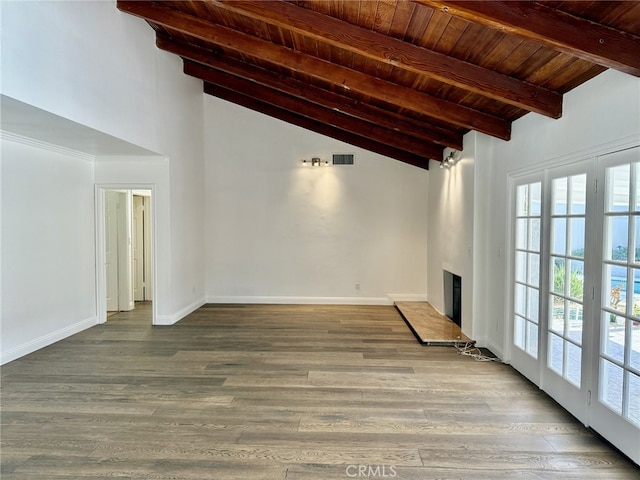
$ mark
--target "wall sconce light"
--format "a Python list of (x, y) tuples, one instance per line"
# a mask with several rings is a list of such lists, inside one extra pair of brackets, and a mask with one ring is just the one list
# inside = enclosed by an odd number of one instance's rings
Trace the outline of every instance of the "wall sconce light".
[(301, 160), (304, 166), (310, 165), (315, 167), (316, 166), (328, 166), (329, 164), (328, 160), (323, 160), (319, 157), (312, 157), (310, 161), (305, 159)]
[(448, 156), (442, 161), (441, 160), (440, 168), (449, 168), (455, 165), (456, 161), (457, 161), (456, 156), (456, 152), (455, 150), (450, 152)]

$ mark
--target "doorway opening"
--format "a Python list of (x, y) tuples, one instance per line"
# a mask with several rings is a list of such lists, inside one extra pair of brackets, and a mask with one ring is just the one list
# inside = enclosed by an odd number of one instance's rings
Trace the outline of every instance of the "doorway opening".
[(97, 247), (97, 292), (98, 318), (100, 323), (104, 323), (110, 317), (118, 313), (131, 311), (137, 308), (147, 311), (151, 310), (151, 321), (155, 323), (154, 287), (155, 283), (154, 231), (153, 212), (153, 189), (128, 186), (99, 186), (96, 191)]

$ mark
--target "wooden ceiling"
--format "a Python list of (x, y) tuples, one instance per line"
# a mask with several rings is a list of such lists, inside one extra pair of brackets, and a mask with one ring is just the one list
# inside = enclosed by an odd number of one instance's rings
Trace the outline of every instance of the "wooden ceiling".
[(610, 67), (640, 77), (640, 1), (514, 1), (360, 0), (250, 1), (228, 0), (174, 1), (117, 1), (118, 9), (146, 20), (156, 32), (157, 47), (183, 57), (185, 73), (204, 80), (204, 92), (285, 121), (425, 169), (429, 159), (442, 160), (444, 146), (461, 151), (463, 135), (472, 129), (508, 141), (512, 122), (530, 111), (556, 119), (562, 115), (562, 95)]

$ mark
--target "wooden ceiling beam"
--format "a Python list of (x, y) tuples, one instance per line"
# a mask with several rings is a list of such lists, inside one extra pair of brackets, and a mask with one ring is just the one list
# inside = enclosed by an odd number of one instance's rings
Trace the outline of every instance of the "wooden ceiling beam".
[(402, 162), (427, 170), (429, 166), (429, 160), (421, 156), (397, 149), (361, 136), (352, 134), (340, 129), (278, 107), (218, 85), (213, 85), (205, 82), (204, 91), (208, 94), (286, 122), (329, 137)]
[[(156, 45), (161, 49), (198, 63), (242, 78), (246, 78), (262, 85), (313, 103), (380, 126), (399, 133), (413, 137), (424, 142), (432, 143), (460, 150), (464, 147), (461, 134), (438, 127), (373, 106), (345, 96), (310, 85), (298, 80), (275, 73), (223, 55), (217, 55), (203, 48), (178, 42), (158, 34), (156, 38)], [(185, 64), (185, 69), (189, 69), (189, 75), (198, 76), (198, 67), (191, 64)], [(208, 71), (202, 67), (202, 72)]]
[(413, 0), (416, 2), (474, 22), (507, 32), (582, 59), (636, 76), (640, 76), (640, 37), (627, 32), (622, 31), (561, 11), (538, 2), (528, 1), (455, 1), (430, 0)]
[(365, 137), (373, 141), (426, 158), (441, 160), (444, 147), (424, 142), (408, 136), (344, 114), (340, 112), (299, 99), (258, 84), (254, 82), (190, 62), (185, 60), (184, 67), (185, 73), (202, 79), (208, 84), (220, 86), (279, 108), (358, 136)]
[(282, 67), (329, 82), (346, 90), (354, 90), (383, 102), (462, 127), (475, 130), (498, 138), (509, 140), (512, 128), (508, 121), (488, 114), (435, 97), (353, 70), (260, 39), (175, 10), (158, 3), (143, 1), (126, 1), (118, 0), (118, 8), (123, 11), (145, 19), (150, 22), (190, 37), (255, 57)]
[(359, 55), (421, 75), (527, 110), (553, 118), (559, 118), (562, 113), (562, 95), (547, 89), (416, 45), (370, 30), (343, 21), (314, 11), (281, 1), (256, 1), (218, 0), (214, 3), (220, 8), (270, 24)]

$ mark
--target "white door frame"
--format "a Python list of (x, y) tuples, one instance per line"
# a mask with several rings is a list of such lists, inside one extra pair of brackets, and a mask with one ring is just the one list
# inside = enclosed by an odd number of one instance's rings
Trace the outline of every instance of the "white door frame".
[(106, 282), (105, 253), (106, 249), (105, 236), (105, 191), (110, 190), (151, 190), (151, 216), (150, 220), (151, 240), (151, 254), (152, 298), (152, 324), (156, 324), (157, 312), (157, 293), (154, 288), (157, 284), (156, 229), (156, 220), (154, 204), (155, 198), (155, 184), (95, 184), (95, 215), (96, 223), (95, 227), (96, 263), (96, 314), (99, 324), (107, 322), (106, 309)]

